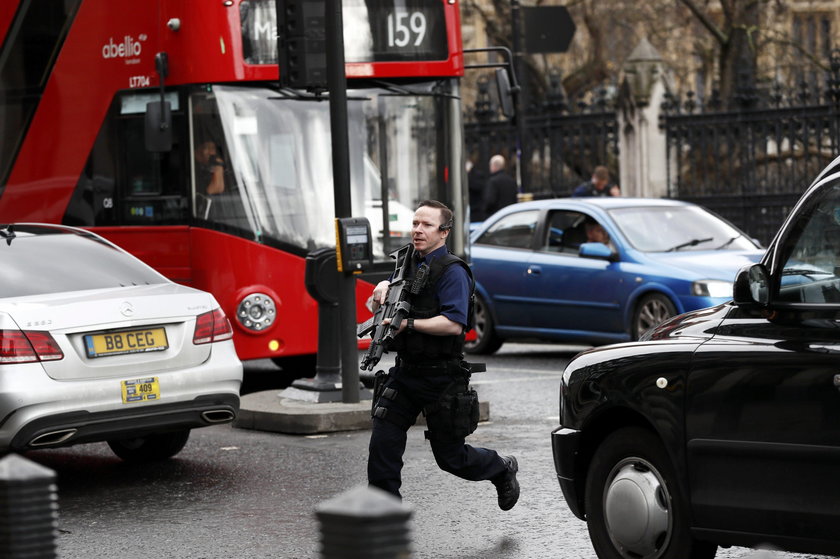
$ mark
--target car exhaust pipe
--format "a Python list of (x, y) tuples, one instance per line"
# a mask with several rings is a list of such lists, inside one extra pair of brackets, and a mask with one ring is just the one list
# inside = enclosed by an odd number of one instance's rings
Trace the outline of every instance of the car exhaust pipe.
[(28, 446), (33, 447), (47, 446), (59, 444), (65, 442), (73, 436), (77, 431), (76, 427), (62, 430), (54, 431), (42, 434), (36, 437), (29, 442)]
[(208, 423), (220, 423), (229, 422), (235, 419), (235, 414), (229, 410), (224, 409), (222, 410), (213, 410), (202, 412), (201, 417)]

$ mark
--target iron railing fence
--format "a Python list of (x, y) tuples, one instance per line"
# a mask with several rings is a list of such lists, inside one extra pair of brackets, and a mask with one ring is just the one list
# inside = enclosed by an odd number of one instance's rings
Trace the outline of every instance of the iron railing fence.
[[(523, 119), (522, 129), (520, 178), (523, 192), (530, 193), (536, 198), (568, 196), (577, 185), (590, 178), (595, 165), (606, 165), (614, 177), (618, 176), (619, 137), (616, 113), (604, 88), (588, 96), (590, 103), (578, 100), (572, 113), (559, 92), (551, 97), (548, 102), (538, 107), (532, 106)], [(480, 95), (475, 110), (468, 116), (466, 124), (466, 147), (468, 156), (486, 172), (486, 165), (492, 155), (497, 153), (505, 156), (508, 161), (515, 161), (520, 147), (517, 139), (520, 131), (513, 121), (493, 119), (494, 115), (488, 99)]]
[[(840, 50), (832, 51), (825, 76), (800, 82), (792, 91), (786, 91), (778, 84), (765, 90), (743, 89), (735, 93), (734, 108), (725, 106), (713, 91), (707, 98), (689, 91), (682, 99), (669, 94), (660, 108), (660, 126), (665, 133), (667, 149), (661, 156), (667, 163), (667, 196), (697, 203), (721, 215), (766, 245), (800, 196), (825, 165), (840, 153)], [(494, 120), (488, 93), (480, 91), (476, 108), (467, 115), (466, 132), (467, 152), (479, 166), (496, 153), (515, 159), (518, 133), (522, 135), (521, 187), (536, 197), (567, 196), (578, 183), (588, 180), (595, 165), (606, 165), (614, 178), (619, 176), (619, 150), (631, 149), (621, 141), (616, 110), (602, 89), (591, 97), (591, 104), (577, 102), (571, 111), (563, 98), (558, 95), (539, 107), (530, 107), (519, 132), (513, 122)]]
[(818, 104), (782, 104), (778, 102), (773, 106), (748, 106), (735, 111), (717, 111), (681, 110), (674, 98), (666, 102), (662, 123), (666, 133), (668, 166), (668, 196), (700, 204), (722, 215), (763, 243), (768, 243), (803, 192), (823, 168), (838, 155), (840, 144), (840, 123), (837, 104), (829, 97), (823, 97)]

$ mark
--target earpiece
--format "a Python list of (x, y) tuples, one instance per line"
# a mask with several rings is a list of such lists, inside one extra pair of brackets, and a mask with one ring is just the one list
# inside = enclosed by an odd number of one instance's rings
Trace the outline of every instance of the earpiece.
[(441, 232), (446, 231), (451, 229), (453, 225), (453, 221), (451, 219), (447, 224), (443, 224), (438, 227)]

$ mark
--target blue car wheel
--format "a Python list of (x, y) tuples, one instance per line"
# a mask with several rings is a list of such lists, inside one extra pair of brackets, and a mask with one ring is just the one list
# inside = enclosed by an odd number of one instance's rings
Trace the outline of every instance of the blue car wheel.
[(663, 294), (659, 293), (652, 293), (641, 298), (634, 313), (631, 333), (632, 339), (636, 340), (649, 329), (654, 327), (672, 316), (676, 315), (676, 308), (669, 298)]

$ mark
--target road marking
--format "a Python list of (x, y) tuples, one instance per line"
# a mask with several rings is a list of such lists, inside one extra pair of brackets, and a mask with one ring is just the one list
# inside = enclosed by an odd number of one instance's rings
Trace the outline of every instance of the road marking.
[[(502, 370), (506, 373), (521, 374), (533, 374), (551, 376), (561, 376), (564, 371), (554, 371), (542, 369), (515, 369), (491, 368), (492, 371), (497, 372)], [(477, 375), (481, 375), (483, 373), (473, 373)]]
[(548, 375), (543, 375), (541, 376), (536, 376), (513, 378), (502, 379), (492, 380), (471, 380), (469, 384), (478, 385), (482, 385), (502, 383), (523, 382), (531, 381), (536, 380), (545, 380)]

